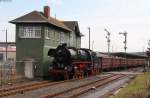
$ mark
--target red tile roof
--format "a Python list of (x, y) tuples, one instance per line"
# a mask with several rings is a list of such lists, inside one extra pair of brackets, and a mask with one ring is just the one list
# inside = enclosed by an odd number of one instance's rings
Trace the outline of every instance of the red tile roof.
[(72, 30), (68, 27), (62, 22), (56, 19), (51, 17), (47, 18), (46, 18), (42, 12), (34, 11), (31, 12), (25, 15), (15, 19), (9, 22), (12, 23), (16, 24), (19, 23), (49, 23), (50, 24), (58, 27), (68, 31), (70, 31)]
[(75, 33), (79, 36), (84, 36), (80, 31), (78, 24), (78, 22), (76, 21), (62, 21), (63, 23), (73, 31), (75, 31)]

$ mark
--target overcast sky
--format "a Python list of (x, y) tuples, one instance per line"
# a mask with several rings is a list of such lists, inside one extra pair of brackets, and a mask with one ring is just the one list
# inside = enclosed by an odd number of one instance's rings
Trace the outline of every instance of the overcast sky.
[(127, 42), (128, 52), (139, 51), (145, 51), (147, 46), (148, 41), (150, 38), (150, 0), (0, 0), (0, 36), (0, 41), (5, 41), (5, 32), (1, 30), (8, 28), (8, 40), (11, 41), (15, 41), (15, 26), (12, 24), (8, 23), (8, 21), (12, 20), (18, 17), (28, 13), (34, 10), (43, 11), (43, 6), (48, 4), (51, 8), (51, 16), (54, 17), (56, 13), (57, 20), (58, 19), (67, 21), (74, 20), (79, 22), (80, 31), (85, 35), (82, 39), (82, 47), (88, 48), (88, 27), (91, 27), (91, 44), (94, 43), (93, 46), (93, 50), (100, 51), (107, 51), (106, 33), (104, 30), (105, 28), (112, 33), (111, 34), (111, 51), (123, 51), (123, 47), (124, 47), (123, 43), (124, 37), (123, 35), (120, 35), (117, 33), (126, 31), (128, 33)]

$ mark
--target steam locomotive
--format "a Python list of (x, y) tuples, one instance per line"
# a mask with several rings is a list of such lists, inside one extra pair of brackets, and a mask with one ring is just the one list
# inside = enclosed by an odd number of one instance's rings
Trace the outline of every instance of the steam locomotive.
[(97, 69), (97, 73), (99, 69), (100, 71), (99, 60), (96, 55), (96, 53), (88, 49), (82, 48), (78, 49), (73, 47), (67, 47), (67, 45), (65, 44), (61, 44), (63, 45), (59, 45), (56, 49), (50, 49), (48, 53), (48, 56), (50, 56), (54, 58), (52, 62), (52, 64), (50, 64), (49, 70), (50, 76), (56, 79), (57, 78), (66, 79), (70, 79), (74, 77), (84, 77), (95, 74), (96, 71), (93, 70)]
[(102, 69), (103, 70), (107, 70), (119, 68), (130, 67), (135, 67), (140, 65), (144, 65), (146, 61), (145, 58), (130, 58), (124, 59), (124, 58), (106, 57), (99, 57), (96, 52), (93, 51), (88, 49), (82, 48), (76, 49), (78, 48), (71, 47), (67, 47), (67, 45), (65, 44), (61, 44), (63, 45), (59, 45), (56, 49), (50, 49), (48, 53), (48, 56), (53, 57), (52, 63), (50, 64), (49, 71), (50, 77), (56, 79), (69, 79), (74, 78), (87, 77), (91, 75), (95, 75), (100, 73)]

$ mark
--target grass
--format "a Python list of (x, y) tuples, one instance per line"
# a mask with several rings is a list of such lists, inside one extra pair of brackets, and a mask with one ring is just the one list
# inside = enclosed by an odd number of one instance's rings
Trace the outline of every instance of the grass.
[(147, 72), (147, 73), (140, 75), (138, 75), (131, 83), (130, 82), (128, 86), (124, 88), (114, 97), (112, 98), (147, 98), (147, 97), (150, 93), (149, 94), (150, 88), (150, 72)]

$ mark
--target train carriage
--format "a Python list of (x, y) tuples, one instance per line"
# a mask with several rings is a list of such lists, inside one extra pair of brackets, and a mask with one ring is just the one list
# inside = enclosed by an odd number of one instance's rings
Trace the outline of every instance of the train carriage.
[(108, 57), (103, 57), (101, 60), (102, 63), (101, 64), (103, 70), (110, 70), (112, 66), (112, 59)]
[(121, 66), (121, 59), (119, 58), (112, 58), (112, 63), (113, 61), (112, 66), (113, 70), (114, 69), (122, 67)]
[(127, 59), (127, 63), (129, 67), (133, 66), (132, 62), (134, 61), (131, 59)]

